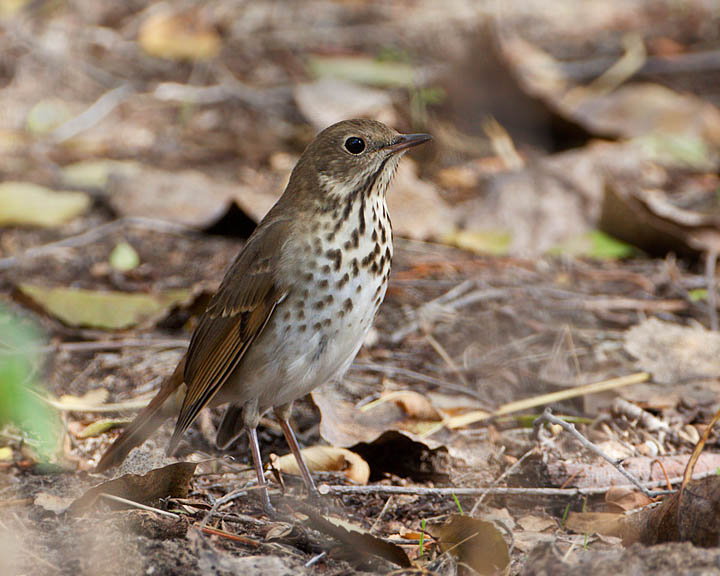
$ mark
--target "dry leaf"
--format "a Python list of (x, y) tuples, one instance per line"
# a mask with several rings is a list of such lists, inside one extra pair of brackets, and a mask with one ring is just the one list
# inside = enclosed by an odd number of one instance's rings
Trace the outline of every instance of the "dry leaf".
[(13, 225), (51, 227), (59, 226), (86, 212), (90, 208), (91, 200), (85, 193), (74, 191), (55, 191), (27, 182), (8, 182), (0, 183), (0, 226), (9, 226)]
[[(317, 445), (306, 448), (301, 451), (309, 469), (313, 472), (341, 471), (348, 479), (357, 484), (367, 484), (370, 476), (370, 467), (359, 455), (344, 448)], [(272, 466), (280, 472), (300, 476), (300, 471), (292, 453), (279, 457), (275, 455), (271, 456)]]
[(418, 239), (441, 238), (455, 227), (455, 216), (453, 210), (442, 197), (434, 184), (418, 177), (416, 164), (410, 159), (405, 158), (399, 165), (392, 185), (387, 197), (388, 210), (392, 217), (393, 231), (396, 235), (407, 238)]
[(557, 526), (557, 521), (554, 519), (549, 517), (533, 515), (527, 515), (518, 519), (517, 521), (524, 531), (541, 532), (551, 529), (555, 529)]
[(344, 545), (343, 552), (361, 560), (365, 556), (370, 555), (383, 558), (402, 567), (410, 567), (411, 563), (406, 553), (398, 546), (372, 535), (358, 526), (336, 517), (325, 516), (307, 506), (301, 506), (300, 511), (309, 517), (309, 521), (312, 527), (333, 537)]
[(457, 557), (459, 563), (466, 564), (481, 575), (493, 575), (502, 573), (508, 568), (510, 560), (507, 545), (502, 535), (492, 523), (467, 516), (452, 515), (444, 524), (432, 527), (429, 531), (438, 541), (440, 548), (443, 552), (449, 552)]
[[(447, 451), (454, 457), (463, 460), (469, 464), (475, 463), (479, 465), (487, 461), (490, 449), (469, 441), (466, 437), (443, 428), (436, 422), (431, 423), (435, 430), (432, 434), (420, 434), (417, 425), (419, 421), (408, 419), (400, 407), (390, 401), (380, 404), (370, 410), (361, 410), (342, 396), (342, 392), (329, 386), (324, 386), (312, 391), (312, 397), (321, 414), (320, 434), (330, 445), (348, 447), (358, 447), (364, 443), (374, 445), (378, 444), (385, 452), (388, 448), (383, 444), (388, 440), (392, 440), (391, 445), (395, 444), (396, 436), (401, 436), (408, 442), (425, 448), (425, 452), (436, 454)], [(390, 453), (380, 469), (363, 452), (363, 457), (368, 461), (374, 474), (382, 473), (388, 471), (385, 467), (389, 464), (399, 464), (403, 462), (403, 458), (396, 454)], [(404, 474), (412, 475), (404, 462), (402, 467)], [(421, 475), (426, 476), (428, 472), (424, 471)]]
[(696, 255), (700, 252), (720, 249), (720, 219), (715, 213), (705, 214), (676, 206), (664, 190), (640, 185), (634, 180), (611, 178), (606, 180), (600, 220), (600, 226), (603, 230), (652, 254), (663, 254), (670, 251), (688, 255)]
[(68, 497), (64, 497), (44, 492), (40, 492), (35, 497), (34, 504), (41, 507), (46, 510), (59, 514), (68, 509), (75, 499)]
[(390, 401), (399, 406), (408, 417), (416, 420), (437, 421), (442, 420), (442, 416), (435, 408), (427, 397), (417, 392), (409, 390), (399, 390), (384, 394), (377, 400), (362, 407), (362, 411), (366, 411), (370, 410), (375, 406), (381, 403)]
[(697, 546), (714, 547), (720, 543), (720, 476), (712, 476), (689, 483), (683, 492), (681, 501), (679, 492), (667, 496), (659, 506), (647, 508), (629, 515), (613, 514), (592, 514), (570, 513), (565, 526), (572, 530), (580, 533), (595, 532), (602, 534), (621, 537), (625, 546), (637, 542), (649, 545), (672, 541), (689, 541)]
[(301, 84), (295, 88), (294, 97), (300, 111), (309, 122), (318, 130), (322, 129), (339, 121), (349, 118), (371, 118), (393, 126), (396, 122), (396, 116), (392, 103), (392, 98), (388, 92), (339, 79), (324, 77), (311, 83)]
[(207, 229), (228, 215), (231, 210), (239, 208), (247, 221), (237, 226), (239, 236), (247, 236), (280, 196), (282, 189), (281, 185), (268, 189), (270, 184), (259, 178), (252, 186), (244, 186), (236, 182), (228, 182), (213, 178), (195, 170), (164, 171), (147, 168), (141, 170), (121, 173), (109, 181), (109, 203), (118, 214), (128, 217), (138, 216), (165, 220), (200, 229)]
[(111, 330), (125, 329), (144, 322), (152, 322), (165, 316), (172, 307), (188, 302), (192, 296), (192, 291), (187, 289), (177, 289), (153, 294), (149, 293), (131, 293), (112, 291), (97, 291), (65, 287), (46, 287), (23, 283), (18, 285), (19, 292), (41, 307), (48, 313), (67, 325), (77, 327), (87, 327)]
[(646, 506), (652, 502), (650, 498), (636, 489), (625, 487), (613, 486), (605, 493), (605, 501), (612, 507), (619, 509), (619, 511), (628, 511)]
[(109, 391), (104, 388), (89, 389), (83, 396), (77, 396), (66, 394), (61, 396), (56, 402), (62, 406), (71, 406), (74, 408), (83, 409), (104, 404), (109, 396)]
[(715, 379), (720, 373), (720, 334), (710, 331), (699, 325), (684, 326), (654, 318), (650, 318), (626, 331), (624, 346), (626, 351), (637, 359), (636, 365), (653, 374), (654, 381), (665, 384), (671, 384), (692, 379)]
[(109, 494), (137, 502), (147, 504), (161, 498), (183, 498), (188, 495), (189, 483), (193, 476), (197, 463), (185, 462), (180, 462), (154, 469), (143, 475), (126, 474), (115, 479), (105, 482), (90, 489), (82, 496), (73, 502), (69, 510), (71, 514), (82, 514), (96, 504), (101, 494)]

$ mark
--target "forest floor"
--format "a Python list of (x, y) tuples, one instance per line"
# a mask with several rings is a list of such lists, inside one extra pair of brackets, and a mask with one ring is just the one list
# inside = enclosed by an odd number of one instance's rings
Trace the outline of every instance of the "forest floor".
[[(58, 422), (50, 461), (39, 458), (37, 439), (20, 424), (0, 427), (0, 573), (5, 574), (315, 574), (390, 573), (635, 574), (720, 573), (717, 518), (720, 435), (708, 427), (720, 404), (720, 343), (715, 265), (719, 247), (720, 67), (717, 10), (693, 1), (679, 14), (672, 2), (585, 3), (554, 0), (551, 19), (540, 5), (518, 2), (515, 10), (465, 0), (387, 3), (318, 1), (281, 9), (274, 2), (165, 5), (149, 1), (110, 4), (81, 2), (0, 4), (0, 297), (5, 312), (0, 313), (0, 366), (16, 352), (4, 327), (39, 325), (44, 336), (31, 346), (31, 385), (45, 410), (35, 416)], [(259, 437), (278, 517), (268, 518), (260, 508), (245, 438), (223, 453), (213, 443), (222, 410), (203, 411), (172, 459), (164, 456), (174, 423), (168, 423), (114, 471), (94, 474), (98, 458), (181, 358), (200, 313), (251, 230), (280, 194), (300, 151), (323, 125), (350, 116), (376, 117), (402, 130), (432, 132), (434, 146), (404, 159), (388, 198), (397, 246), (388, 294), (364, 347), (341, 384), (323, 386), (295, 405), (293, 420), (301, 445), (316, 448), (320, 501), (311, 501), (289, 467), (280, 426), (269, 416), (263, 419)], [(693, 449), (706, 431), (705, 447), (682, 498), (675, 492)], [(621, 467), (647, 489), (632, 485)], [(581, 437), (553, 417), (574, 424)]]

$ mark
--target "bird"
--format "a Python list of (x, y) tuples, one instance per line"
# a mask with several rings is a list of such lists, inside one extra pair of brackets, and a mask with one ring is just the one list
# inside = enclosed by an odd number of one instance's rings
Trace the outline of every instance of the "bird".
[(385, 296), (393, 254), (393, 234), (385, 196), (400, 160), (409, 149), (432, 139), (428, 134), (402, 134), (378, 121), (352, 118), (332, 125), (320, 132), (299, 157), (281, 197), (254, 230), (226, 272), (224, 278), (195, 327), (187, 351), (150, 403), (128, 426), (103, 455), (96, 468), (99, 473), (121, 463), (131, 450), (145, 441), (167, 418), (178, 417), (167, 453), (173, 454), (183, 435), (204, 407), (228, 404), (217, 433), (216, 444), (221, 450), (230, 446), (242, 434), (247, 433), (263, 510), (269, 515), (274, 512), (265, 479), (257, 433), (260, 417), (273, 410), (311, 496), (318, 494), (290, 423), (293, 402), (326, 382), (340, 382), (361, 347)]

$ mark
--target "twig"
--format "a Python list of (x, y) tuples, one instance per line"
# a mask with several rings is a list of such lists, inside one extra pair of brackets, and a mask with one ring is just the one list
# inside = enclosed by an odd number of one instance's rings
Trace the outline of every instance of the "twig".
[(134, 91), (128, 84), (124, 84), (105, 93), (88, 108), (77, 116), (67, 121), (61, 125), (52, 132), (51, 137), (56, 143), (61, 143), (68, 140), (89, 129), (95, 125), (107, 116), (118, 106)]
[(622, 467), (622, 462), (611, 457), (606, 454), (596, 445), (588, 440), (576, 429), (574, 425), (553, 415), (550, 408), (546, 408), (542, 415), (535, 421), (535, 427), (545, 422), (560, 426), (572, 435), (587, 449), (604, 459), (616, 469), (645, 495), (652, 500), (659, 495), (667, 493), (667, 491), (652, 491), (643, 486), (641, 482), (633, 475)]
[(60, 248), (76, 247), (88, 244), (106, 236), (117, 229), (128, 227), (178, 234), (192, 232), (193, 229), (183, 225), (166, 221), (141, 217), (125, 217), (114, 221), (100, 225), (80, 234), (47, 244), (29, 249), (18, 255), (0, 259), (0, 271), (10, 268), (20, 261), (46, 255)]
[[(416, 486), (399, 486), (373, 485), (359, 486), (322, 484), (317, 488), (321, 494), (343, 495), (354, 494), (379, 495), (397, 495), (436, 496), (452, 498), (453, 494), (457, 496), (480, 496), (484, 494), (502, 496), (541, 496), (548, 497), (557, 496), (561, 497), (588, 496), (604, 494), (611, 488), (632, 488), (635, 484), (619, 485), (615, 484), (606, 486), (578, 488), (515, 487), (506, 487), (486, 486), (471, 488), (454, 487), (444, 488), (432, 488)], [(695, 480), (715, 475), (716, 471), (712, 470), (697, 474), (692, 478)], [(666, 485), (666, 479), (646, 483), (646, 488)], [(675, 477), (669, 480), (673, 485), (682, 482), (682, 477)], [(666, 495), (667, 491), (662, 491), (658, 493)]]
[(327, 555), (327, 551), (323, 551), (312, 558), (303, 565), (307, 568), (308, 568), (312, 566), (321, 560)]
[(386, 501), (383, 507), (370, 528), (369, 531), (371, 534), (376, 528), (383, 516), (389, 507), (393, 499), (391, 494)]
[(204, 526), (200, 528), (202, 532), (209, 535), (214, 535), (226, 538), (231, 540), (240, 542), (251, 546), (257, 548), (261, 546), (261, 543), (255, 540), (242, 536), (224, 531), (219, 529)]
[(707, 296), (710, 318), (710, 327), (712, 331), (718, 331), (717, 297), (715, 284), (716, 266), (718, 255), (717, 250), (710, 248), (706, 254), (705, 271), (707, 286)]
[(101, 493), (100, 497), (127, 505), (139, 509), (156, 513), (168, 517), (175, 519), (180, 519), (181, 517), (177, 514), (149, 506), (130, 500), (121, 497), (106, 493)]

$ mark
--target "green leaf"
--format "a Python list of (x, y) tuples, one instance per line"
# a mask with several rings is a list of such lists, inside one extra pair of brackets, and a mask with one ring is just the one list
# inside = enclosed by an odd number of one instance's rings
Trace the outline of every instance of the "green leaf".
[(89, 424), (76, 436), (81, 439), (85, 439), (98, 436), (114, 428), (128, 424), (132, 420), (126, 419), (102, 419)]
[(707, 289), (695, 289), (688, 292), (688, 297), (691, 302), (697, 302), (708, 299), (707, 298), (708, 293)]
[(561, 255), (592, 258), (599, 260), (618, 260), (628, 258), (636, 255), (638, 251), (637, 248), (603, 232), (598, 230), (593, 230), (582, 236), (564, 242), (550, 249), (548, 253), (552, 255)]
[(115, 247), (111, 253), (109, 259), (110, 265), (115, 269), (119, 271), (124, 272), (134, 269), (139, 265), (140, 261), (139, 255), (133, 247), (128, 242), (120, 242)]
[(407, 87), (414, 86), (417, 80), (415, 69), (405, 63), (393, 61), (379, 61), (373, 58), (360, 56), (352, 57), (341, 57), (313, 56), (308, 59), (308, 66), (312, 74), (317, 77), (332, 77), (363, 84), (386, 87)]
[(40, 335), (34, 327), (20, 323), (0, 306), (0, 427), (11, 424), (19, 428), (23, 434), (28, 437), (28, 443), (34, 447), (41, 459), (48, 459), (57, 449), (60, 430), (60, 422), (55, 411), (45, 404), (29, 387), (32, 380), (33, 367), (39, 363), (36, 352)]
[(96, 291), (63, 287), (50, 288), (24, 283), (18, 286), (19, 290), (38, 304), (50, 314), (69, 326), (80, 326), (104, 329), (125, 329), (143, 322), (155, 320), (161, 318), (174, 306), (188, 301), (193, 293), (187, 289), (180, 289), (157, 293), (129, 293), (113, 291)]
[(0, 184), (0, 226), (17, 225), (49, 227), (59, 226), (86, 212), (90, 208), (91, 200), (85, 193), (74, 191), (54, 191), (38, 185), (26, 182), (7, 181)]

